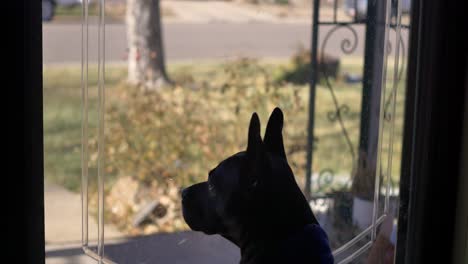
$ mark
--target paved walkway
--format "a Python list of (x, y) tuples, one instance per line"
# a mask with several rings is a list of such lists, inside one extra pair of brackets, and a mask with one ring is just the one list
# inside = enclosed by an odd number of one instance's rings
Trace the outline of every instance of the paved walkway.
[(293, 12), (293, 9), (281, 8), (284, 9), (283, 16), (279, 15), (281, 10), (277, 10), (261, 5), (250, 5), (231, 2), (221, 1), (163, 1), (161, 3), (163, 8), (170, 10), (174, 15), (171, 17), (166, 17), (162, 19), (166, 22), (176, 21), (179, 22), (202, 23), (220, 22), (231, 23), (242, 23), (257, 22), (276, 23), (295, 22), (304, 23), (308, 22), (312, 18), (308, 14), (292, 16), (284, 16)]
[[(81, 232), (82, 228), (81, 223), (81, 198), (80, 194), (74, 193), (54, 184), (46, 182), (45, 187), (45, 235), (46, 245), (56, 245), (74, 243), (80, 243), (81, 239)], [(89, 240), (97, 240), (97, 223), (93, 217), (89, 217)], [(117, 238), (123, 236), (115, 227), (105, 225), (105, 238)]]
[[(165, 0), (160, 2), (162, 19), (164, 23), (169, 23), (173, 22), (180, 23), (279, 23), (305, 23), (310, 24), (312, 17), (312, 2), (295, 5), (261, 4), (253, 4), (242, 1), (234, 1), (212, 0), (208, 1), (186, 0)], [(120, 23), (124, 23), (125, 9), (125, 1), (119, 3), (107, 4), (108, 8), (113, 7), (113, 12), (109, 11), (105, 21), (111, 24)], [(62, 16), (55, 17), (52, 23), (76, 23), (81, 21), (81, 16)], [(334, 12), (331, 6), (321, 6), (321, 14), (322, 18), (332, 19)], [(337, 8), (337, 18), (341, 20), (350, 20), (351, 18), (345, 14), (343, 8)], [(97, 18), (92, 15), (89, 19), (93, 24), (97, 23)]]
[[(82, 254), (81, 246), (81, 199), (80, 194), (70, 192), (64, 188), (48, 182), (45, 182), (44, 204), (45, 208), (45, 232), (46, 254), (46, 264), (87, 263), (95, 263)], [(93, 217), (89, 217), (89, 238), (91, 242), (97, 240), (97, 224)], [(105, 225), (105, 234), (106, 238), (115, 238), (123, 236), (114, 227)], [(50, 257), (50, 252), (65, 250), (66, 249), (75, 248), (75, 254), (71, 255), (65, 255), (58, 257)]]

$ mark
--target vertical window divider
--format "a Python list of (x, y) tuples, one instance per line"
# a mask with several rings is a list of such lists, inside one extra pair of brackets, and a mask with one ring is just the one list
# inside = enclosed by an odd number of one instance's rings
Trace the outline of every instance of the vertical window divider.
[(101, 263), (110, 264), (116, 263), (104, 257), (104, 161), (104, 128), (105, 106), (105, 0), (99, 0), (98, 31), (98, 136), (97, 140), (98, 144), (97, 172), (98, 192), (98, 229), (97, 252), (90, 248), (89, 243), (88, 212), (89, 180), (89, 144), (88, 140), (89, 106), (88, 102), (89, 74), (89, 0), (82, 0), (82, 33), (81, 66), (82, 114), (82, 137), (81, 141), (82, 145), (81, 156), (82, 175), (81, 180), (82, 222), (82, 247), (85, 254)]

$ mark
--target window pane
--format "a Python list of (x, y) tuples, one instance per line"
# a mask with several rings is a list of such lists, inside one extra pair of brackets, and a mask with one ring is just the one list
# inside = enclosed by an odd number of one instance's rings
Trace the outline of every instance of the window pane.
[[(81, 245), (88, 235), (88, 248), (96, 252), (98, 233), (104, 228), (105, 258), (118, 263), (160, 262), (165, 263), (237, 263), (241, 257), (239, 248), (218, 234), (208, 235), (191, 230), (183, 215), (181, 197), (183, 189), (208, 179), (208, 174), (224, 159), (247, 148), (249, 121), (253, 112), (258, 112), (263, 138), (269, 116), (276, 105), (282, 109), (284, 116), (283, 138), (286, 157), (298, 184), (320, 225), (326, 232), (336, 263), (383, 263), (383, 250), (393, 251), (395, 225), (391, 219), (397, 217), (405, 74), (409, 22), (407, 1), (265, 1), (228, 2), (224, 1), (106, 1), (105, 34), (100, 24), (100, 1), (90, 1), (87, 9), (89, 27), (83, 26), (82, 1), (56, 1), (52, 20), (44, 23), (44, 106), (46, 189), (45, 188), (47, 263), (88, 262), (92, 259), (84, 256)], [(98, 174), (103, 176), (104, 189), (100, 192)], [(274, 192), (281, 196), (292, 190), (281, 189)], [(222, 223), (236, 216), (228, 212)], [(230, 183), (226, 194), (238, 185)], [(104, 217), (102, 226), (98, 225), (100, 215)], [(279, 206), (278, 213), (288, 210)], [(100, 127), (104, 134), (99, 138)]]

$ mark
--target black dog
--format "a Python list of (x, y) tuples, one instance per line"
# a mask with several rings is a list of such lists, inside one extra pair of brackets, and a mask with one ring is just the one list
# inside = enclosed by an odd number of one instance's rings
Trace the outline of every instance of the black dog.
[(241, 264), (285, 263), (298, 264), (324, 264), (333, 263), (333, 259), (326, 234), (319, 225), (311, 209), (296, 182), (292, 171), (287, 161), (282, 139), (283, 112), (277, 107), (271, 115), (266, 130), (263, 142), (260, 135), (260, 122), (256, 112), (252, 116), (249, 128), (247, 150), (236, 154), (223, 161), (214, 169), (209, 172), (208, 181), (196, 184), (185, 189), (182, 194), (183, 215), (186, 222), (194, 231), (201, 231), (207, 234), (219, 234), (237, 245), (241, 250)]

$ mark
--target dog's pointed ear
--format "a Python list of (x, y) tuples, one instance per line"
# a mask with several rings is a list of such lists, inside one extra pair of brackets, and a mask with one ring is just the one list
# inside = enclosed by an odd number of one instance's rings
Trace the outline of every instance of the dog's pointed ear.
[(282, 131), (284, 119), (283, 114), (280, 108), (276, 107), (270, 116), (267, 126), (264, 138), (264, 144), (266, 151), (279, 156), (286, 159), (286, 156), (283, 142)]
[(241, 177), (240, 183), (244, 190), (246, 190), (246, 194), (252, 193), (255, 190), (258, 183), (262, 181), (266, 164), (266, 154), (263, 142), (261, 138), (260, 131), (260, 121), (258, 115), (253, 112), (250, 122), (248, 134), (248, 141), (246, 153), (247, 155), (247, 164), (245, 176)]
[(261, 138), (260, 131), (260, 123), (258, 115), (254, 112), (250, 121), (248, 136), (247, 154), (249, 175), (253, 176), (255, 175), (257, 176), (261, 174), (265, 163), (265, 151), (263, 142)]
[(260, 121), (258, 116), (257, 113), (253, 113), (250, 122), (248, 134), (248, 139), (247, 154), (250, 160), (251, 159), (257, 159), (260, 153), (263, 149), (263, 143), (260, 134)]

